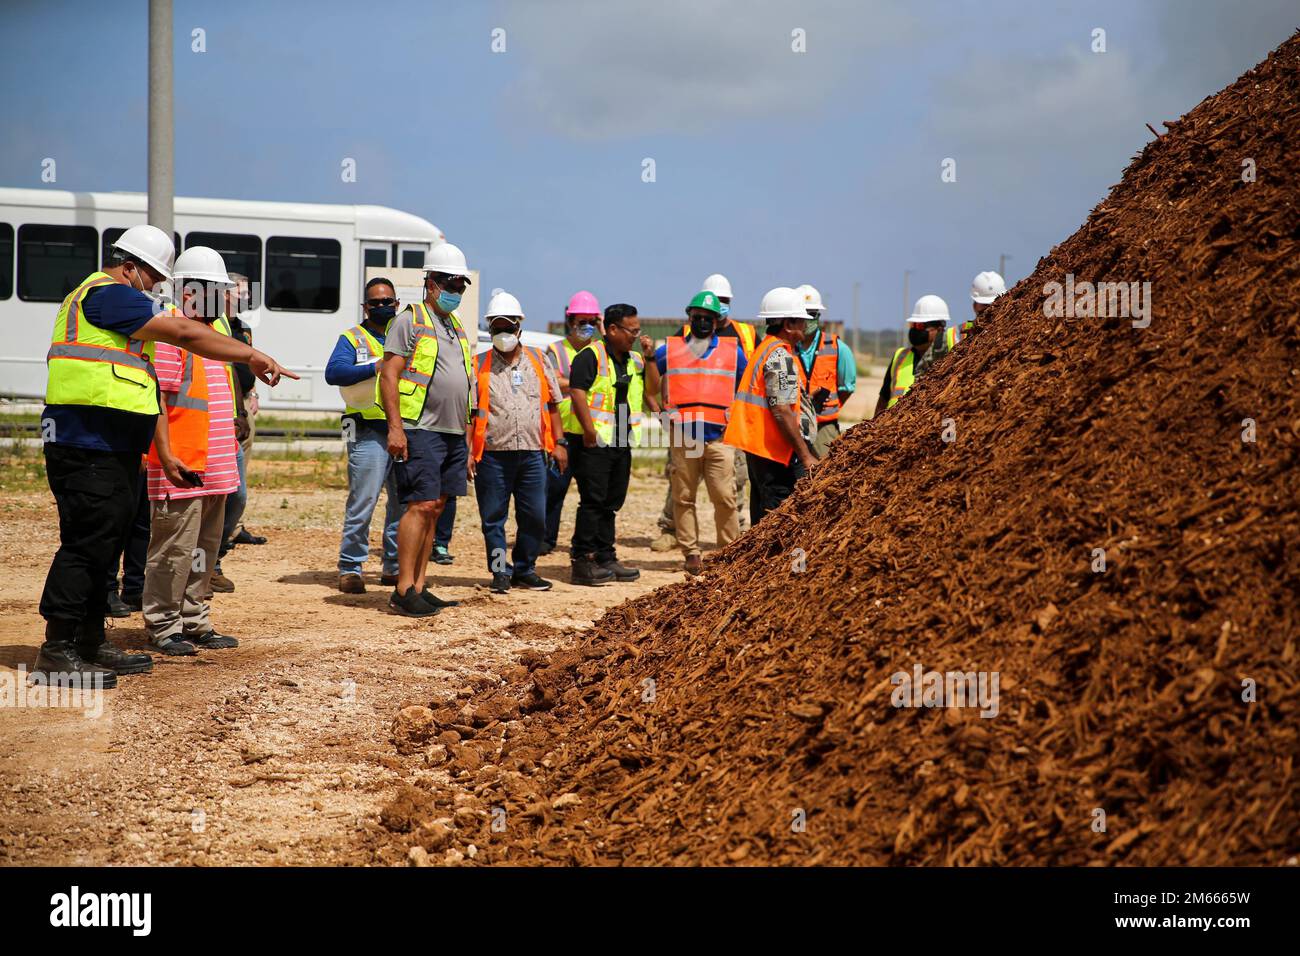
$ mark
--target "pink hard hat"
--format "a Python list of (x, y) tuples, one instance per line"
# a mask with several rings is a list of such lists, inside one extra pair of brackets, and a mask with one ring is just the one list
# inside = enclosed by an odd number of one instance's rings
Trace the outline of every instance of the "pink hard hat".
[(601, 310), (599, 304), (595, 296), (590, 292), (583, 290), (574, 294), (569, 301), (565, 311), (565, 315), (601, 315)]

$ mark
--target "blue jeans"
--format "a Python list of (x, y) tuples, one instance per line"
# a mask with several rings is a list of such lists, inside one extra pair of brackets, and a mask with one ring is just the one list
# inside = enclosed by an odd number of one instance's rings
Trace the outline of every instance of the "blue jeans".
[(457, 509), (457, 497), (449, 497), (437, 521), (435, 531), (435, 545), (448, 548), (453, 535)]
[[(534, 572), (545, 530), (547, 472), (542, 451), (486, 451), (477, 467), (475, 486), (490, 573), (518, 576)], [(511, 496), (515, 499), (516, 541), (511, 555), (513, 563), (506, 561), (506, 521)]]
[[(547, 469), (547, 489), (545, 542), (553, 549), (557, 547), (559, 529), (564, 503), (573, 477), (570, 468), (558, 472)], [(569, 448), (574, 447), (574, 436), (569, 435)], [(581, 443), (583, 437), (579, 435), (576, 442)]]
[(338, 567), (340, 574), (360, 574), (369, 553), (369, 538), (371, 521), (381, 490), (387, 490), (383, 545), (382, 574), (398, 574), (397, 543), (397, 528), (403, 509), (399, 501), (384, 433), (360, 426), (357, 431), (357, 441), (348, 443), (348, 494), (345, 511)]

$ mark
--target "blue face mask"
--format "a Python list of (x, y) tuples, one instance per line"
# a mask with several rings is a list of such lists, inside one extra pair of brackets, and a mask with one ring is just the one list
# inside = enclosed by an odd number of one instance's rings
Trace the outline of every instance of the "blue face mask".
[(443, 290), (439, 294), (437, 301), (438, 308), (445, 313), (451, 313), (458, 307), (462, 299), (462, 295)]
[(576, 327), (577, 336), (581, 339), (586, 340), (590, 339), (594, 336), (596, 329), (595, 324), (581, 324)]
[(730, 308), (728, 303), (720, 302), (720, 314), (724, 317), (729, 315)]

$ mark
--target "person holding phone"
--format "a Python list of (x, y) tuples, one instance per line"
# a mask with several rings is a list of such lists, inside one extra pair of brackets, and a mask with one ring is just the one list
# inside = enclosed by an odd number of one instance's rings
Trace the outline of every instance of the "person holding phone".
[[(231, 381), (224, 362), (207, 359), (175, 346), (158, 343), (154, 360), (162, 406), (147, 462), (147, 478), (151, 512), (151, 526), (143, 595), (143, 615), (151, 646), (166, 655), (194, 655), (196, 650), (238, 647), (237, 639), (216, 633), (209, 619), (210, 582), (221, 546), (227, 496), (237, 491), (240, 483)], [(177, 257), (172, 279), (180, 300), (180, 312), (189, 320), (210, 325), (221, 315), (225, 289), (231, 285), (221, 256), (213, 249), (194, 245)]]

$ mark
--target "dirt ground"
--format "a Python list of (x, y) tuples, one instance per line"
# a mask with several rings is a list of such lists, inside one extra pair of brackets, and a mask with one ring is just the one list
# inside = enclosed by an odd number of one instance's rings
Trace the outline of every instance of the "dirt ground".
[[(638, 474), (619, 522), (620, 558), (643, 569), (637, 583), (591, 589), (568, 584), (567, 558), (558, 552), (542, 559), (538, 570), (557, 584), (552, 592), (490, 595), (474, 496), (463, 498), (452, 546), (455, 565), (430, 568), (432, 589), (462, 604), (426, 622), (398, 618), (383, 611), (390, 590), (379, 585), (377, 560), (367, 569), (368, 594), (344, 595), (335, 590), (338, 529), (345, 492), (328, 478), (315, 490), (278, 489), (272, 464), (255, 459), (247, 525), (270, 539), (264, 547), (238, 547), (224, 563), (238, 590), (214, 597), (214, 620), (221, 631), (242, 638), (240, 648), (172, 659), (157, 656), (153, 674), (122, 678), (96, 718), (73, 708), (0, 707), (0, 864), (352, 864), (372, 861), (367, 845), (381, 803), (406, 774), (388, 739), (393, 715), (404, 701), (421, 702), (500, 679), (493, 673), (526, 647), (549, 651), (568, 628), (585, 628), (609, 606), (685, 577), (679, 554), (649, 551), (667, 482), (656, 474)], [(58, 536), (52, 497), (33, 489), (0, 498), (0, 679), (13, 683), (18, 665), (32, 667), (43, 635), (37, 601)], [(114, 621), (110, 639), (127, 648), (144, 648), (141, 618)], [(702, 488), (701, 536), (712, 542), (712, 512)], [(560, 541), (569, 537), (577, 494), (572, 488)]]

